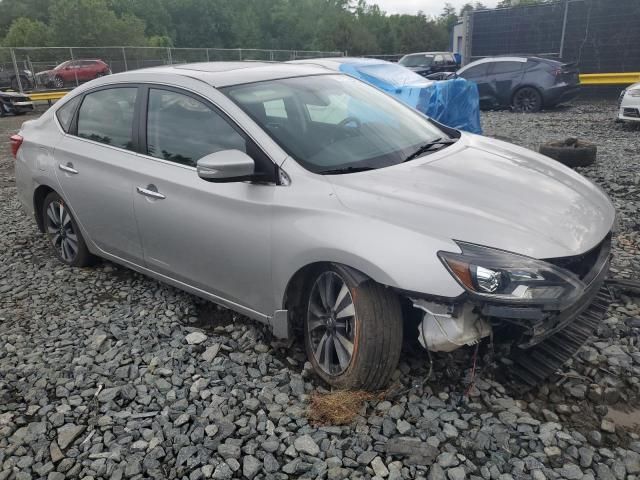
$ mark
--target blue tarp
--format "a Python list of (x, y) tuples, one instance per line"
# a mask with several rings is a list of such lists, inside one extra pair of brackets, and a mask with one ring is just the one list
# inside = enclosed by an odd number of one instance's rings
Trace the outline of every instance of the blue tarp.
[(367, 82), (393, 95), (405, 103), (422, 112), (436, 121), (453, 128), (478, 134), (482, 133), (480, 122), (479, 96), (476, 84), (461, 78), (436, 82), (427, 80), (410, 70), (400, 65), (388, 62), (376, 60), (363, 59), (355, 62), (347, 62), (340, 65), (341, 71)]

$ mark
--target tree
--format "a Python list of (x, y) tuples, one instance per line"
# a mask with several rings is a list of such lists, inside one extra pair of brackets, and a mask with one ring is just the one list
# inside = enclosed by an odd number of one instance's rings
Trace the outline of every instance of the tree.
[(0, 0), (0, 37), (5, 37), (14, 21), (20, 18), (27, 18), (33, 21), (38, 21), (47, 24), (49, 20), (49, 6), (50, 0)]
[[(396, 53), (418, 49), (445, 49), (449, 42), (449, 32), (458, 19), (454, 6), (446, 4), (441, 15), (435, 18), (419, 13), (415, 15), (389, 15), (368, 0), (0, 0), (0, 38), (12, 45), (73, 46), (105, 46), (146, 45), (163, 48), (168, 46), (191, 47), (260, 48), (296, 50), (345, 50), (352, 54), (375, 53)], [(196, 61), (202, 58), (190, 58), (188, 52), (183, 52), (185, 61)], [(274, 59), (287, 59), (286, 54)], [(218, 59), (230, 58), (221, 54)], [(476, 1), (475, 8), (482, 8)]]
[(54, 0), (50, 8), (50, 25), (54, 44), (64, 46), (115, 46), (146, 45), (144, 22), (133, 15), (128, 13), (118, 17), (113, 10), (109, 9), (105, 0)]
[(6, 47), (14, 47), (37, 46), (48, 45), (50, 33), (48, 26), (42, 22), (37, 20), (32, 20), (23, 16), (13, 21), (2, 43)]

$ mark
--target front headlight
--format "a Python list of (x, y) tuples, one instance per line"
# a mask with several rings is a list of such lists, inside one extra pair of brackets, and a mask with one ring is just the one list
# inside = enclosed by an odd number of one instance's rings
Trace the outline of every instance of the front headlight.
[(640, 88), (636, 88), (634, 89), (630, 89), (626, 91), (626, 94), (630, 96), (631, 97), (640, 97)]
[(439, 252), (438, 256), (457, 281), (470, 293), (494, 301), (541, 305), (551, 308), (562, 308), (575, 302), (583, 293), (586, 285), (573, 273), (544, 261), (495, 249), (462, 242), (457, 242), (463, 253)]

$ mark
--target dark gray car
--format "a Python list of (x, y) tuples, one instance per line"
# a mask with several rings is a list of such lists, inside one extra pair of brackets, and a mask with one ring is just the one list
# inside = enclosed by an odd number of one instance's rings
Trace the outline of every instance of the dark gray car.
[[(18, 76), (13, 68), (7, 69), (0, 65), (0, 88), (2, 89), (9, 88), (15, 91), (19, 91), (21, 86), (23, 90), (30, 90), (33, 85), (33, 76), (31, 72), (27, 70), (20, 70)], [(20, 82), (18, 80), (19, 76)]]
[(579, 72), (575, 64), (565, 64), (558, 61), (534, 57), (494, 57), (483, 59), (470, 63), (458, 71), (457, 75), (468, 80), (473, 81), (477, 84), (482, 108), (501, 108), (511, 107), (515, 110), (527, 112), (535, 112), (541, 109), (555, 106), (576, 96), (580, 89)]

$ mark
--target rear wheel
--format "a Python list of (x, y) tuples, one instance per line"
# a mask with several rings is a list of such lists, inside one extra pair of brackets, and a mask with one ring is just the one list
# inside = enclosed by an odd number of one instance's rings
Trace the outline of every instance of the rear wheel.
[(512, 101), (512, 108), (516, 111), (527, 113), (532, 113), (540, 111), (542, 107), (542, 97), (538, 90), (532, 87), (523, 87), (515, 92)]
[(377, 390), (385, 387), (398, 364), (402, 343), (402, 315), (399, 301), (394, 292), (370, 280), (358, 284), (340, 269), (333, 267), (328, 267), (316, 274), (311, 283), (307, 298), (304, 334), (307, 355), (317, 374), (331, 386), (342, 389), (356, 389)]
[(43, 203), (42, 210), (42, 216), (46, 232), (53, 248), (54, 252), (60, 261), (68, 265), (80, 267), (90, 265), (95, 259), (88, 249), (76, 222), (63, 199), (56, 192), (52, 192), (48, 194)]

